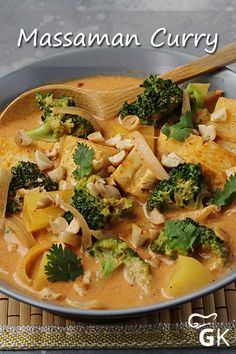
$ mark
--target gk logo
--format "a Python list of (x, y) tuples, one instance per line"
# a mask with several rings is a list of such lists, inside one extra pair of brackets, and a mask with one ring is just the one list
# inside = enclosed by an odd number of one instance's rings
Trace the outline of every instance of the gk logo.
[[(229, 329), (224, 330), (223, 334), (222, 332), (221, 334), (221, 329), (217, 328), (216, 335), (214, 335), (215, 330), (211, 328), (206, 328), (202, 330), (201, 331), (199, 335), (199, 340), (202, 345), (206, 347), (210, 347), (216, 345), (219, 347), (223, 342), (226, 346), (230, 346), (229, 342), (225, 339), (225, 336), (229, 330)], [(188, 324), (191, 328), (193, 328), (197, 329), (212, 325), (210, 324), (212, 323), (207, 323), (201, 324), (197, 322), (193, 322), (194, 317), (195, 318), (210, 319), (214, 320), (217, 318), (217, 314), (215, 313), (206, 316), (195, 313), (190, 316), (189, 315)]]

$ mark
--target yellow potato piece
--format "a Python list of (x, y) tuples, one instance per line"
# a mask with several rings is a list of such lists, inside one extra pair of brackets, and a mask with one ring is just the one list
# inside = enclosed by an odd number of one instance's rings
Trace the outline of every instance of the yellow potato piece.
[(44, 153), (48, 150), (52, 149), (53, 145), (52, 143), (40, 142), (35, 142), (34, 144), (27, 146), (18, 146), (15, 142), (13, 138), (10, 138), (0, 137), (0, 168), (4, 168), (9, 169), (14, 166), (20, 161), (27, 161), (34, 162), (35, 164), (34, 154), (35, 150), (39, 150)]
[(187, 162), (196, 163), (200, 163), (202, 167), (204, 175), (209, 182), (213, 190), (217, 188), (221, 188), (224, 186), (227, 176), (225, 171), (230, 168), (236, 166), (236, 156), (231, 153), (223, 147), (212, 141), (204, 143), (202, 137), (196, 135), (192, 135), (183, 142), (178, 141), (172, 138), (168, 139), (165, 135), (161, 133), (159, 137), (157, 145), (158, 155), (161, 156), (166, 153), (166, 154), (174, 152)]
[(74, 183), (73, 171), (78, 167), (75, 164), (73, 158), (74, 153), (78, 143), (83, 143), (94, 149), (94, 159), (103, 161), (103, 169), (105, 172), (108, 165), (110, 165), (108, 157), (115, 155), (117, 153), (117, 149), (115, 148), (99, 144), (83, 139), (71, 136), (67, 136), (64, 140), (61, 147), (61, 156), (60, 165), (66, 168), (67, 172), (67, 181), (73, 185)]
[(47, 256), (49, 252), (45, 251), (40, 262), (37, 270), (36, 275), (33, 280), (33, 288), (36, 290), (40, 290), (43, 288), (48, 286), (49, 284), (49, 282), (45, 273), (45, 266), (48, 262)]
[[(26, 224), (27, 230), (31, 232), (34, 232), (47, 227), (52, 219), (53, 220), (59, 216), (61, 216), (66, 212), (59, 207), (52, 206), (45, 208), (37, 209), (37, 205), (41, 198), (42, 192), (33, 191), (26, 194), (24, 198), (23, 210), (22, 217)], [(65, 202), (69, 202), (73, 193), (72, 190), (61, 190), (63, 191), (48, 192), (53, 198), (57, 193)]]
[(211, 275), (208, 269), (202, 265), (199, 261), (191, 257), (182, 256), (180, 255), (176, 262), (173, 266), (173, 270), (171, 274), (169, 279), (168, 284), (164, 289), (164, 290), (168, 295), (173, 297), (177, 297), (196, 290), (211, 282), (213, 280)]
[(226, 108), (227, 114), (227, 118), (225, 122), (212, 122), (210, 123), (215, 125), (217, 137), (219, 137), (224, 140), (232, 142), (236, 142), (236, 99), (232, 99), (223, 97), (220, 97), (217, 102), (215, 109), (215, 111), (216, 111), (222, 108)]

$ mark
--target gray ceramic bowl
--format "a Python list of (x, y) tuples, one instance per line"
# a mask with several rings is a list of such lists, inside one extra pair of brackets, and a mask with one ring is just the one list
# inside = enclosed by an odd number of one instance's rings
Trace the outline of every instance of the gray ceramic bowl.
[[(110, 49), (91, 49), (68, 53), (55, 56), (48, 58), (14, 72), (0, 79), (0, 107), (1, 109), (17, 96), (23, 92), (29, 89), (42, 84), (98, 74), (117, 74), (143, 76), (151, 74), (161, 73), (177, 66), (181, 65), (194, 59), (192, 56), (177, 52), (171, 51), (164, 51), (149, 49)], [(135, 316), (175, 306), (193, 299), (207, 294), (225, 286), (236, 279), (236, 268), (220, 279), (196, 292), (171, 300), (157, 304), (126, 309), (112, 310), (83, 310), (54, 304), (38, 300), (9, 285), (8, 283), (0, 281), (0, 291), (5, 294), (18, 300), (40, 308), (66, 316), (73, 317), (82, 317), (90, 320), (95, 319), (106, 319)], [(236, 98), (236, 74), (226, 68), (212, 75), (201, 77), (201, 81), (211, 82), (213, 89), (217, 87), (223, 89), (228, 97)]]

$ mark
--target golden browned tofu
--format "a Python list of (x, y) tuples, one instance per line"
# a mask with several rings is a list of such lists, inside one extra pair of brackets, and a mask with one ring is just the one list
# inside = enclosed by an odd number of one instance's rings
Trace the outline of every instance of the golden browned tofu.
[(226, 108), (227, 114), (227, 118), (225, 122), (218, 122), (210, 123), (215, 125), (217, 137), (222, 138), (220, 139), (229, 141), (233, 142), (236, 142), (236, 99), (232, 99), (223, 97), (220, 97), (217, 102), (215, 109), (215, 111), (216, 111), (222, 108)]
[(134, 147), (131, 152), (127, 156), (123, 162), (119, 165), (112, 175), (112, 177), (116, 182), (124, 191), (145, 201), (147, 199), (148, 191), (157, 181), (151, 170), (148, 169), (143, 160), (136, 149)]
[[(87, 145), (94, 150), (94, 159), (98, 161), (102, 161), (102, 165), (101, 170), (106, 171), (109, 164), (108, 158), (116, 154), (119, 151), (115, 148), (95, 143), (84, 139), (71, 136), (67, 136), (64, 140), (61, 147), (61, 156), (60, 165), (65, 167), (67, 171), (67, 182), (73, 183), (74, 179), (73, 176), (73, 172), (76, 168), (73, 157), (76, 147), (78, 143), (83, 143)], [(95, 171), (96, 174), (100, 171)]]
[(161, 156), (166, 153), (174, 152), (182, 158), (187, 162), (196, 163), (200, 163), (202, 167), (203, 172), (210, 184), (213, 189), (222, 188), (227, 178), (226, 172), (225, 171), (230, 168), (236, 166), (236, 157), (224, 148), (213, 141), (209, 141), (204, 143), (202, 138), (196, 135), (192, 135), (183, 142), (180, 142), (176, 140), (171, 138), (167, 139), (165, 135), (161, 133), (158, 142), (157, 146), (158, 150), (158, 154)]
[(220, 145), (233, 154), (236, 155), (236, 142), (229, 141), (221, 139), (222, 138), (217, 138), (215, 141), (216, 143)]
[(14, 166), (20, 161), (28, 161), (35, 162), (34, 157), (34, 153), (37, 149), (44, 153), (47, 149), (48, 150), (52, 149), (53, 144), (51, 143), (41, 142), (37, 142), (31, 145), (27, 146), (18, 146), (15, 142), (13, 138), (10, 138), (0, 137), (0, 167), (9, 169)]

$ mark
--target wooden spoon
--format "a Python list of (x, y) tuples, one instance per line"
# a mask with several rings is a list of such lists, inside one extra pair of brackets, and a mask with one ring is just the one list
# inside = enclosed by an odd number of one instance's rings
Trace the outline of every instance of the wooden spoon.
[[(12, 121), (18, 121), (18, 129), (25, 127), (24, 121), (25, 117), (31, 117), (32, 121), (34, 122), (41, 117), (41, 112), (38, 107), (35, 97), (35, 93), (39, 92), (42, 93), (46, 93), (50, 92), (57, 98), (64, 96), (70, 96), (74, 101), (77, 107), (81, 108), (81, 115), (84, 117), (89, 119), (92, 114), (88, 112), (95, 112), (97, 108), (95, 105), (95, 101), (91, 100), (89, 95), (87, 95), (80, 91), (76, 88), (62, 84), (52, 84), (35, 88), (31, 90), (27, 91), (19, 96), (7, 106), (0, 116), (0, 121), (9, 122), (12, 126)], [(92, 95), (96, 93), (96, 91), (91, 91)], [(86, 110), (82, 108), (86, 106)], [(28, 128), (32, 128), (31, 126)]]
[[(109, 91), (97, 91), (74, 87), (63, 84), (54, 84), (36, 88), (26, 92), (16, 98), (3, 112), (0, 119), (17, 119), (17, 117), (22, 116), (22, 111), (26, 115), (34, 113), (38, 110), (35, 100), (35, 92), (51, 92), (57, 97), (64, 95), (71, 96), (75, 102), (76, 106), (85, 109), (91, 113), (100, 117), (105, 120), (109, 119), (117, 115), (119, 111), (119, 109), (125, 101), (131, 102), (144, 90), (137, 85), (128, 88)], [(234, 42), (216, 51), (216, 53), (199, 58), (190, 63), (176, 68), (159, 76), (165, 79), (171, 79), (177, 83), (181, 83), (188, 80), (203, 74), (215, 71), (236, 61), (236, 42)]]

